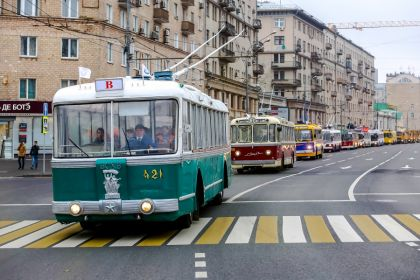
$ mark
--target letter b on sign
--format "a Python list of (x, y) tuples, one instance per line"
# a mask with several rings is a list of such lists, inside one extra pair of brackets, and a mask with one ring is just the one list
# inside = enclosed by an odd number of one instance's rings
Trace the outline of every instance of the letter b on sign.
[(111, 81), (106, 81), (105, 85), (106, 83), (106, 89), (112, 89), (113, 87), (113, 82)]

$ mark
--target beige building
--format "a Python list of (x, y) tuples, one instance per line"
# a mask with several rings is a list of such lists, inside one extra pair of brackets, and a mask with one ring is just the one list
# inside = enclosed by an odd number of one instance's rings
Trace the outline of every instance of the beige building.
[(264, 52), (260, 55), (259, 60), (266, 70), (260, 82), (265, 91), (273, 91), (274, 95), (286, 98), (289, 112), (289, 119), (294, 122), (307, 121), (327, 125), (344, 126), (351, 123), (357, 126), (363, 125), (372, 126), (372, 107), (373, 80), (374, 58), (364, 50), (339, 34), (329, 30), (325, 24), (297, 6), (280, 6), (267, 3), (260, 3), (257, 12), (258, 18), (261, 19), (263, 28), (260, 33), (262, 38), (274, 32), (269, 43), (265, 45)]
[(419, 115), (420, 109), (420, 78), (410, 73), (398, 73), (394, 74), (387, 74), (386, 84), (387, 102), (393, 106), (395, 106), (397, 111), (401, 113), (401, 118), (399, 118), (397, 125), (398, 129), (420, 130), (420, 119)]
[[(251, 53), (251, 47), (255, 40), (258, 23), (254, 21), (256, 16), (256, 2), (248, 0), (236, 3), (226, 0), (215, 1), (195, 0), (131, 0), (127, 8), (127, 0), (65, 0), (48, 2), (37, 0), (30, 1), (20, 0), (2, 0), (0, 8), (0, 47), (1, 51), (0, 66), (0, 137), (11, 140), (13, 151), (20, 140), (31, 145), (33, 141), (42, 139), (40, 132), (43, 103), (50, 103), (54, 94), (59, 88), (79, 83), (78, 66), (89, 68), (92, 72), (91, 78), (81, 80), (86, 83), (97, 78), (127, 75), (127, 55), (129, 59), (129, 75), (135, 76), (141, 72), (141, 65), (145, 64), (151, 72), (164, 70), (174, 65), (224, 27), (222, 33), (195, 54), (192, 58), (173, 70), (177, 71), (196, 62), (243, 30), (243, 36), (234, 41), (205, 62), (192, 69), (185, 75), (180, 76), (178, 80), (195, 86), (214, 97), (222, 100), (230, 106), (231, 118), (244, 115), (247, 95), (249, 102), (249, 112), (255, 114), (258, 106), (258, 97), (253, 76), (253, 57), (248, 58), (248, 75), (250, 79), (246, 79), (245, 58), (236, 58)], [(129, 26), (130, 48), (126, 47), (126, 30)], [(46, 136), (46, 145), (51, 147), (51, 133)], [(246, 88), (248, 83), (248, 95)]]

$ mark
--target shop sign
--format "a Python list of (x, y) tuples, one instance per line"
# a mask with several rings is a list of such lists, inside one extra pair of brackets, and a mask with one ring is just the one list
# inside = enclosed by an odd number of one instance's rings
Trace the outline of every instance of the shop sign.
[(48, 103), (48, 112), (51, 112), (51, 102), (33, 101), (0, 101), (0, 114), (38, 114), (42, 115), (44, 111), (43, 103)]

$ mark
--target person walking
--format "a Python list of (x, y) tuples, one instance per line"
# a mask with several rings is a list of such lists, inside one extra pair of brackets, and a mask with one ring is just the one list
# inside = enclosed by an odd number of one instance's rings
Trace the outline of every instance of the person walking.
[(26, 149), (24, 142), (22, 141), (19, 145), (17, 149), (18, 153), (18, 160), (19, 168), (17, 169), (23, 170), (24, 168), (25, 163)]
[(38, 165), (39, 145), (38, 147), (37, 141), (34, 141), (34, 145), (31, 147), (30, 154), (32, 158), (32, 162), (31, 169), (37, 169)]

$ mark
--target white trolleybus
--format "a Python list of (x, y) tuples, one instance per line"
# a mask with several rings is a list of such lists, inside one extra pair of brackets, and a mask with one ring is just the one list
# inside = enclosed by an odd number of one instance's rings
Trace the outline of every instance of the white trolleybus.
[(244, 169), (261, 168), (276, 168), (280, 169), (286, 167), (293, 167), (295, 161), (296, 152), (295, 154), (296, 145), (294, 133), (294, 124), (282, 118), (271, 116), (260, 116), (256, 117), (247, 117), (234, 119), (231, 121), (232, 151), (232, 166), (238, 173), (242, 173)]
[(211, 98), (195, 88), (172, 81), (171, 73), (155, 73), (156, 80), (142, 80), (129, 77), (98, 80), (94, 83), (83, 84), (60, 89), (53, 98), (54, 126), (54, 150), (52, 162), (53, 186), (53, 197), (52, 208), (57, 220), (62, 223), (79, 222), (83, 228), (91, 228), (101, 222), (122, 220), (177, 221), (182, 227), (188, 227), (193, 219), (199, 219), (199, 208), (211, 202), (221, 203), (224, 189), (230, 185), (231, 169), (228, 109), (222, 102)]
[(323, 147), (325, 152), (326, 151), (333, 152), (340, 151), (341, 149), (341, 145), (342, 137), (341, 132), (340, 130), (332, 129), (322, 129)]

